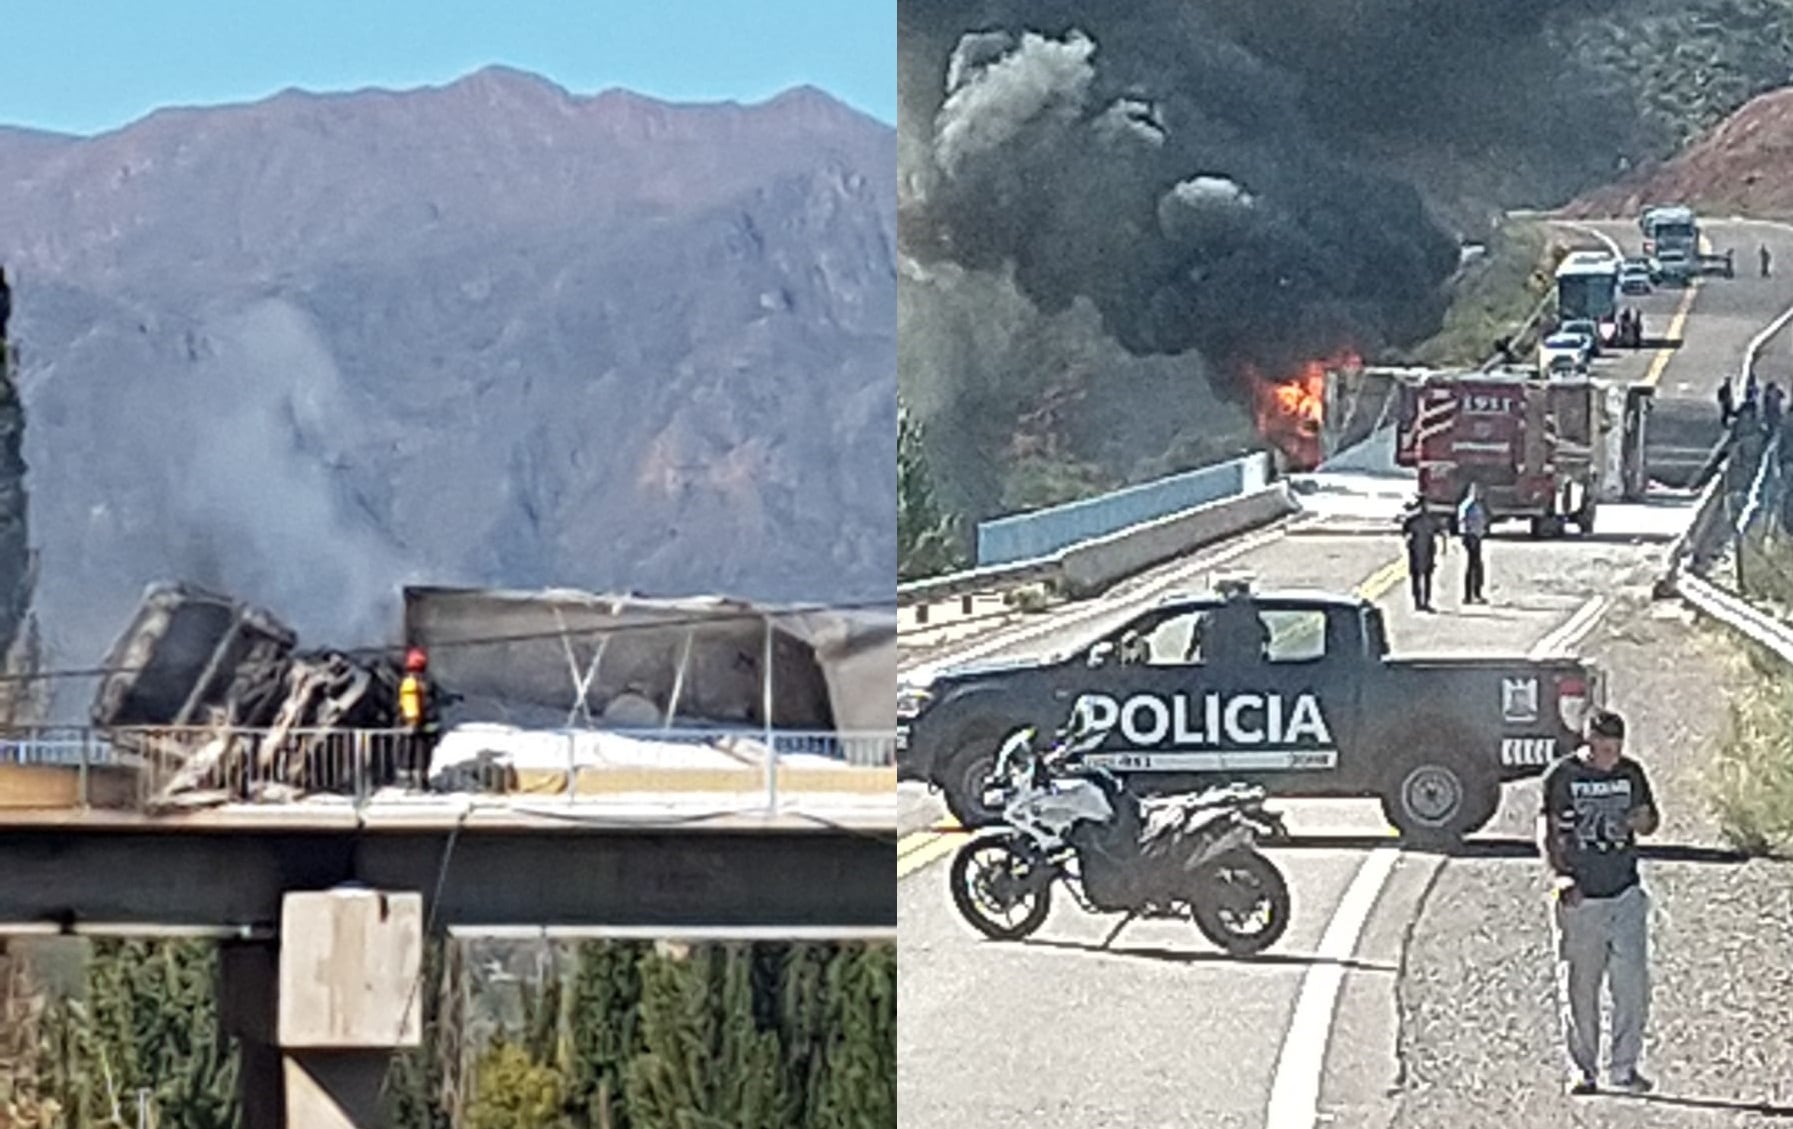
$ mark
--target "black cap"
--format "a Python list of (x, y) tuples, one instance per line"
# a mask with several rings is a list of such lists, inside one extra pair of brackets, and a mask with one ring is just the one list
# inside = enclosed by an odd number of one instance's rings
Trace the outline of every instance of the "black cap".
[(1602, 709), (1595, 712), (1589, 717), (1586, 728), (1588, 736), (1621, 739), (1625, 737), (1626, 726), (1623, 717), (1614, 711)]

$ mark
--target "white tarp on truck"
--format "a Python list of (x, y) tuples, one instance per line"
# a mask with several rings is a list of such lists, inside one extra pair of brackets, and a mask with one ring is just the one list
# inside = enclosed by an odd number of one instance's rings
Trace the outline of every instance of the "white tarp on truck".
[[(888, 732), (895, 729), (896, 625), (894, 610), (820, 610), (754, 604), (719, 597), (663, 599), (557, 590), (530, 592), (412, 587), (404, 592), (406, 642), (427, 649), (433, 676), (444, 689), (460, 696), (445, 720), (499, 722), (535, 728), (601, 725), (625, 728), (710, 726), (752, 730), (766, 727), (766, 700), (772, 701), (772, 727), (785, 730)], [(768, 632), (772, 656), (769, 689), (766, 666)]]
[[(692, 771), (760, 772), (768, 759), (764, 742), (742, 735), (719, 735), (707, 740), (698, 735), (636, 736), (598, 730), (534, 730), (473, 722), (445, 732), (431, 754), (429, 785), (437, 791), (493, 791), (495, 770), (509, 770), (519, 774), (551, 774), (563, 781), (567, 772), (653, 771), (673, 774)], [(778, 757), (782, 768), (839, 771), (846, 767), (839, 759), (820, 755), (785, 752)], [(668, 776), (669, 787), (677, 776)]]

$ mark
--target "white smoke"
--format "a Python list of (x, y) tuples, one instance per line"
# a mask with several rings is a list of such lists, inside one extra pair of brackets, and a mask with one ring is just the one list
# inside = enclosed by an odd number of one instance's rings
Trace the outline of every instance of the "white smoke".
[(1017, 47), (1005, 54), (1015, 41), (1003, 34), (968, 36), (955, 53), (949, 68), (949, 94), (940, 112), (935, 139), (935, 156), (943, 173), (953, 175), (964, 161), (1002, 146), (1044, 119), (1056, 119), (1066, 124), (1075, 122), (1083, 112), (1095, 74), (1092, 60), (1096, 43), (1074, 31), (1062, 41), (1027, 32)]
[(340, 645), (390, 638), (397, 623), (398, 587), (411, 578), (399, 552), (350, 509), (333, 469), (342, 465), (353, 436), (338, 430), (360, 416), (347, 397), (333, 358), (308, 316), (289, 303), (273, 298), (208, 321), (203, 331), (213, 354), (195, 366), (183, 394), (189, 418), (204, 421), (200, 433), (174, 464), (162, 519), (179, 549), (167, 564), (177, 577), (201, 580), (277, 612), (313, 643)]
[(1159, 200), (1158, 217), (1159, 227), (1166, 241), (1180, 246), (1192, 246), (1237, 234), (1241, 229), (1242, 219), (1257, 206), (1256, 198), (1230, 177), (1198, 176), (1178, 182)]

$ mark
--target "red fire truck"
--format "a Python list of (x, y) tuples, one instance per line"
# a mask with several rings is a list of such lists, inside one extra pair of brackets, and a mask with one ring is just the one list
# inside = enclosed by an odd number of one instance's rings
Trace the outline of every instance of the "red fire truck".
[(1581, 534), (1592, 532), (1599, 502), (1641, 500), (1647, 488), (1644, 434), (1652, 388), (1587, 378), (1541, 379), (1529, 370), (1496, 370), (1487, 372), (1429, 373), (1399, 377), (1395, 462), (1418, 471), (1420, 493), (1428, 508), (1452, 518), (1471, 481), (1480, 484), (1493, 521), (1528, 519), (1534, 536), (1560, 536), (1571, 523)]

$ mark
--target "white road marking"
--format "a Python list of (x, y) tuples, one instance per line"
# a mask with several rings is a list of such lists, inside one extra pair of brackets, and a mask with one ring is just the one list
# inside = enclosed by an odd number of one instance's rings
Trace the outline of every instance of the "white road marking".
[[(1316, 955), (1321, 963), (1312, 964), (1304, 975), (1296, 1006), (1277, 1062), (1268, 1110), (1267, 1129), (1314, 1129), (1320, 1120), (1319, 1100), (1327, 1050), (1345, 971), (1342, 962), (1354, 955), (1357, 940), (1402, 852), (1393, 846), (1373, 849), (1362, 863), (1328, 923)], [(1592, 629), (1609, 604), (1607, 597), (1597, 594), (1584, 603), (1566, 622), (1540, 640), (1527, 655), (1534, 662), (1572, 647)], [(1745, 358), (1752, 358), (1763, 343), (1793, 317), (1791, 308), (1752, 341)], [(1617, 243), (1597, 230), (1569, 223), (1597, 238), (1619, 255)]]
[[(1347, 961), (1354, 955), (1357, 941), (1402, 851), (1394, 846), (1373, 849), (1364, 859), (1329, 921), (1316, 954), (1318, 961), (1305, 972), (1297, 1002), (1275, 1069), (1267, 1118), (1267, 1129), (1314, 1129), (1319, 1120), (1319, 1101), (1326, 1056)], [(1608, 605), (1606, 596), (1594, 596), (1584, 603), (1571, 617), (1532, 648), (1528, 657), (1535, 662), (1574, 645), (1590, 631)]]
[(1313, 1129), (1319, 1118), (1319, 1099), (1326, 1054), (1347, 960), (1355, 953), (1357, 941), (1382, 890), (1402, 852), (1393, 846), (1373, 849), (1360, 866), (1328, 924), (1317, 951), (1316, 960), (1304, 974), (1300, 993), (1276, 1066), (1268, 1110), (1267, 1129)]
[(1788, 307), (1753, 338), (1746, 347), (1740, 376), (1745, 380), (1761, 350), (1771, 338), (1783, 328), (1789, 320), (1793, 320), (1793, 307)]
[(1606, 596), (1596, 595), (1584, 602), (1568, 620), (1538, 641), (1530, 650), (1527, 657), (1531, 661), (1541, 661), (1564, 654), (1590, 632), (1610, 603)]
[(1613, 257), (1623, 258), (1621, 249), (1617, 241), (1603, 232), (1585, 224), (1574, 222), (1559, 221), (1562, 225), (1573, 229), (1599, 240)]

